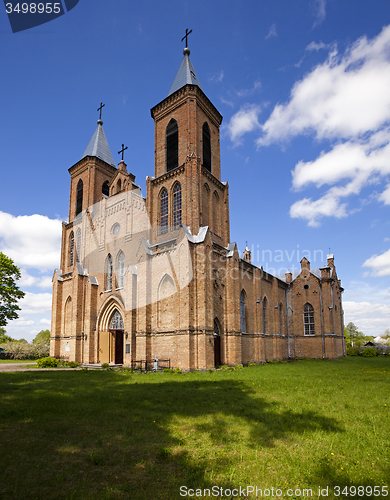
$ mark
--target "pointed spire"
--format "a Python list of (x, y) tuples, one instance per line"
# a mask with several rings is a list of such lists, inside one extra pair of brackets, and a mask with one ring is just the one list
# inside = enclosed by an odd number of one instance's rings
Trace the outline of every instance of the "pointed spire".
[(203, 90), (197, 77), (189, 57), (190, 53), (190, 49), (186, 46), (183, 51), (184, 56), (174, 80), (169, 91), (168, 96), (169, 96), (181, 88), (188, 84), (192, 85), (196, 85), (202, 90)]
[(116, 167), (115, 163), (108, 144), (104, 131), (102, 126), (104, 122), (100, 118), (97, 122), (97, 127), (82, 157), (90, 156), (97, 157), (104, 161), (110, 165)]

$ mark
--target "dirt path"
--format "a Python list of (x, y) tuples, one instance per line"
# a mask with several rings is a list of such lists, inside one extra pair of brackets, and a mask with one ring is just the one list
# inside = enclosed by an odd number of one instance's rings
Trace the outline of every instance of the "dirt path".
[(0, 363), (0, 373), (3, 372), (29, 371), (48, 371), (79, 370), (82, 368), (37, 368), (36, 363)]

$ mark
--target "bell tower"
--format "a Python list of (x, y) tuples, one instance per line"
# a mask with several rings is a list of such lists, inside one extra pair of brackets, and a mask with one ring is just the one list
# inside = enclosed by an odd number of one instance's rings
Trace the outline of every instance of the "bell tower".
[(178, 229), (182, 224), (189, 226), (193, 235), (198, 234), (200, 227), (208, 226), (216, 243), (227, 246), (230, 237), (229, 226), (228, 185), (221, 182), (220, 155), (220, 128), (222, 116), (204, 93), (189, 57), (190, 51), (187, 45), (183, 51), (183, 59), (166, 98), (150, 110), (155, 123), (155, 171), (154, 178), (147, 177), (147, 198), (148, 210), (152, 226), (157, 229), (157, 234), (165, 234)]

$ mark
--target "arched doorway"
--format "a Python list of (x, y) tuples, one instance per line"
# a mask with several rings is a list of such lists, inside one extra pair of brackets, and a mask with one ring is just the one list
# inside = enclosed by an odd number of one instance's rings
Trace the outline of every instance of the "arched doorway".
[(221, 359), (221, 339), (219, 322), (217, 318), (215, 318), (214, 323), (214, 363), (215, 367), (219, 366), (222, 364)]
[(124, 328), (123, 319), (121, 315), (117, 309), (112, 316), (109, 330), (112, 336), (112, 343), (113, 351), (111, 358), (115, 364), (123, 364), (123, 354), (124, 332)]

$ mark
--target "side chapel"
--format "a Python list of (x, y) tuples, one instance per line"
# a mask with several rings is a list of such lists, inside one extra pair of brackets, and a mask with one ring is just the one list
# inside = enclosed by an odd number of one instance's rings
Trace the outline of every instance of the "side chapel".
[(343, 289), (337, 275), (333, 255), (328, 255), (326, 264), (320, 268), (311, 269), (309, 260), (302, 258), (300, 272), (274, 276), (252, 264), (250, 250), (246, 248), (243, 256), (239, 255), (236, 244), (230, 241), (229, 204), (229, 185), (221, 180), (220, 151), (220, 128), (222, 116), (204, 93), (189, 57), (190, 51), (186, 46), (182, 61), (167, 97), (150, 110), (155, 123), (155, 168), (153, 177), (146, 177), (147, 194), (144, 198), (133, 174), (127, 171), (122, 150), (122, 161), (116, 166), (106, 139), (100, 114), (96, 129), (81, 159), (69, 169), (71, 179), (69, 221), (63, 224), (60, 270), (54, 272), (50, 355), (58, 358), (85, 363), (112, 363), (130, 365), (142, 360), (169, 359), (171, 366), (183, 369), (205, 369), (216, 366), (300, 357), (319, 358), (335, 358), (345, 355), (342, 300)]

